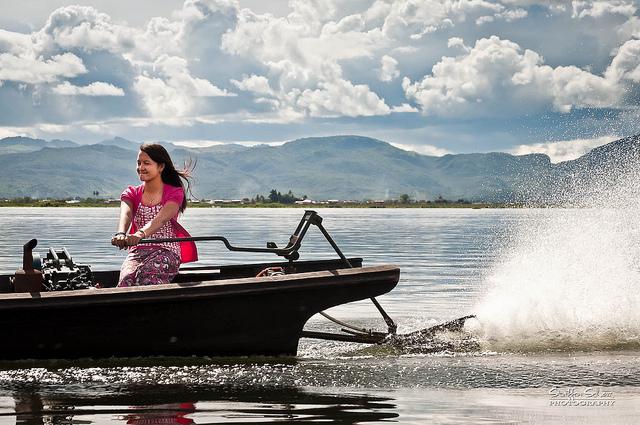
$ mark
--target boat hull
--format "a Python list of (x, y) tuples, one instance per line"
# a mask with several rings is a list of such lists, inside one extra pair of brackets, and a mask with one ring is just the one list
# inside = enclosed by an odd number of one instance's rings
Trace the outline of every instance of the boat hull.
[(78, 291), (11, 294), (0, 294), (0, 325), (6, 342), (0, 350), (0, 359), (39, 359), (169, 356), (295, 355), (304, 324), (316, 313), (334, 306), (383, 294), (394, 288), (399, 280), (399, 269), (395, 266), (381, 266), (318, 271), (260, 278), (241, 278), (218, 281), (196, 281), (144, 287), (95, 289)]

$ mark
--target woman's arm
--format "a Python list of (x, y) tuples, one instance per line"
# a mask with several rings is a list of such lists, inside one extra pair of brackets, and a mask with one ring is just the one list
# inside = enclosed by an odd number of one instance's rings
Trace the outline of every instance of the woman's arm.
[(130, 227), (132, 219), (132, 205), (127, 201), (121, 201), (120, 212), (120, 217), (117, 232), (126, 232)]
[(160, 210), (154, 219), (153, 219), (140, 229), (137, 230), (135, 234), (127, 236), (127, 239), (130, 245), (137, 245), (142, 238), (147, 238), (158, 230), (169, 221), (178, 214), (179, 208), (179, 204), (172, 202), (167, 202)]
[(132, 219), (132, 205), (127, 201), (121, 201), (120, 212), (120, 216), (116, 234), (114, 236), (111, 241), (112, 245), (117, 246), (122, 249), (127, 247), (127, 242), (126, 233), (130, 226)]

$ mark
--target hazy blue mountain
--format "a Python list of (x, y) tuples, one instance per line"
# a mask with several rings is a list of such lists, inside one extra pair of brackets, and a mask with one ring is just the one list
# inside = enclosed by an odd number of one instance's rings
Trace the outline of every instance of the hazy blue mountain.
[(249, 148), (245, 146), (237, 144), (221, 144), (219, 145), (215, 145), (207, 147), (199, 148), (187, 148), (188, 150), (192, 150), (197, 153), (201, 153), (204, 152), (214, 154), (225, 154), (238, 152), (247, 150)]
[(614, 141), (608, 144), (597, 147), (576, 160), (564, 162), (557, 165), (555, 172), (555, 179), (559, 194), (564, 194), (560, 198), (572, 198), (581, 193), (589, 193), (588, 197), (599, 196), (606, 196), (607, 189), (598, 193), (598, 188), (611, 188), (622, 179), (627, 179), (631, 172), (635, 176), (640, 165), (640, 134)]
[[(131, 151), (137, 152), (142, 143), (143, 142), (132, 141), (124, 138), (118, 137), (113, 138), (104, 140), (95, 144), (98, 145), (114, 146)], [(154, 143), (158, 143), (162, 145), (170, 152), (174, 150), (179, 147), (170, 142), (162, 141), (158, 141)]]
[(3, 146), (17, 145), (30, 146), (44, 146), (47, 142), (42, 139), (35, 139), (27, 137), (19, 136), (13, 137), (7, 137), (0, 140), (0, 145)]
[(551, 166), (549, 158), (531, 155), (520, 157), (504, 154), (448, 155), (442, 158), (425, 156), (399, 149), (379, 140), (356, 136), (338, 136), (334, 137), (300, 139), (277, 147), (257, 146), (238, 152), (214, 155), (202, 154), (198, 156), (197, 187), (206, 198), (217, 192), (236, 198), (266, 193), (272, 188), (285, 191), (291, 189), (294, 193), (320, 199), (375, 199), (396, 198), (403, 193), (408, 193), (415, 199), (433, 199), (440, 195), (452, 199), (460, 198), (502, 200), (512, 199), (525, 190), (520, 188), (514, 193), (516, 185), (529, 189), (524, 183), (532, 171), (546, 172)]
[(37, 151), (41, 149), (46, 145), (46, 141), (41, 139), (34, 139), (26, 137), (22, 137), (10, 137), (4, 138), (0, 140), (0, 155), (16, 153), (22, 153), (33, 152)]
[(46, 147), (66, 148), (67, 147), (75, 147), (79, 146), (79, 144), (75, 142), (69, 140), (53, 139), (47, 143)]
[(27, 137), (8, 137), (0, 140), (0, 155), (14, 153), (22, 153), (35, 152), (47, 147), (54, 147), (58, 148), (63, 147), (68, 147), (79, 146), (76, 143), (68, 140), (63, 140), (55, 139), (48, 142), (41, 139), (35, 139)]
[[(360, 136), (335, 136), (294, 140), (281, 146), (260, 145), (251, 147), (236, 145), (223, 145), (204, 148), (187, 148), (164, 142), (179, 168), (189, 158), (197, 162), (194, 177), (194, 194), (202, 198), (240, 198), (266, 194), (274, 188), (282, 192), (291, 190), (299, 196), (306, 195), (313, 199), (379, 199), (398, 198), (400, 194), (407, 193), (414, 199), (434, 199), (439, 196), (449, 199), (465, 199), (475, 201), (535, 201), (551, 199), (553, 194), (583, 177), (597, 175), (594, 171), (622, 165), (631, 156), (640, 156), (640, 138), (635, 136), (602, 146), (575, 160), (553, 165), (546, 155), (537, 154), (518, 156), (501, 153), (446, 155), (442, 157), (426, 156), (396, 148), (382, 141)], [(92, 145), (69, 145), (65, 147), (51, 147), (50, 142), (25, 138), (0, 139), (0, 151), (8, 147), (17, 151), (0, 154), (0, 197), (32, 196), (40, 198), (87, 197), (97, 190), (104, 196), (117, 197), (127, 184), (136, 184), (135, 162), (138, 143), (119, 138)]]
[(88, 197), (96, 190), (105, 195), (117, 196), (128, 185), (138, 180), (135, 171), (135, 153), (113, 146), (91, 145), (83, 145), (78, 147), (64, 148), (44, 148), (37, 152), (0, 155), (0, 196), (7, 197), (61, 198), (78, 196)]
[(640, 156), (640, 135), (637, 135), (620, 139), (593, 149), (578, 159), (560, 164), (560, 168), (576, 173), (582, 172), (591, 173), (596, 169), (614, 169), (636, 161)]
[(100, 145), (115, 146), (124, 149), (134, 151), (138, 151), (140, 143), (131, 141), (127, 139), (119, 137), (114, 137), (114, 138), (101, 141), (101, 142), (96, 143)]

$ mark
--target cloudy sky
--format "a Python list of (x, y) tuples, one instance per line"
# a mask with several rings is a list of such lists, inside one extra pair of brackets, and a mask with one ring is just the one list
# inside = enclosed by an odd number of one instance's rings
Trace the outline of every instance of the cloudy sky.
[(93, 142), (119, 135), (137, 141), (163, 140), (194, 143), (279, 143), (300, 137), (345, 134), (369, 135), (424, 154), (500, 151), (516, 153), (547, 152), (556, 161), (573, 158), (591, 148), (623, 136), (639, 133), (640, 65), (640, 3), (629, 0), (219, 0), (78, 0), (79, 5), (70, 0), (0, 0), (0, 137), (15, 135)]

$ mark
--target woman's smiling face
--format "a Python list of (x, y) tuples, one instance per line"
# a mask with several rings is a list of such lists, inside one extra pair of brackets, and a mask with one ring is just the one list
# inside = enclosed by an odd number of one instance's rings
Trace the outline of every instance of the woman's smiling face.
[(159, 164), (152, 159), (146, 152), (140, 151), (138, 155), (137, 162), (137, 166), (136, 170), (138, 174), (141, 181), (150, 181), (160, 177), (162, 171), (164, 167), (164, 164)]

